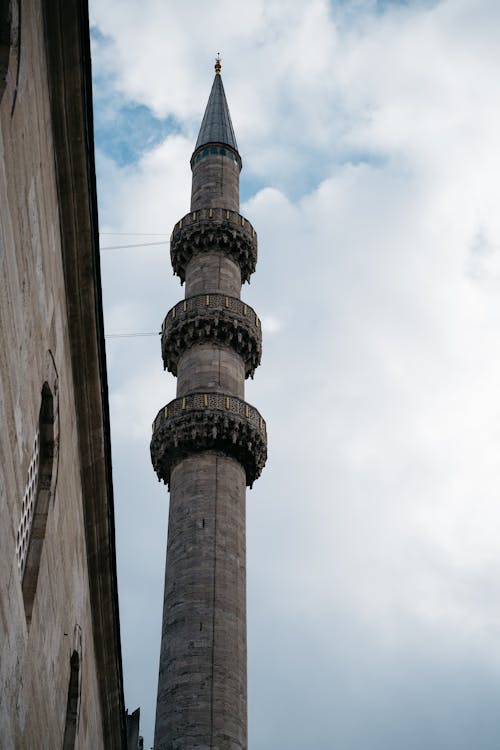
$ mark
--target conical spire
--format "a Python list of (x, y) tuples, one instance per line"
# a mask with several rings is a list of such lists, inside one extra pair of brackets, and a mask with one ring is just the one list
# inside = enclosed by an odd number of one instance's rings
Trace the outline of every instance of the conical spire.
[(218, 57), (215, 64), (216, 73), (196, 144), (195, 150), (204, 145), (210, 143), (221, 143), (227, 145), (237, 152), (237, 145), (228, 106), (220, 73), (220, 58)]

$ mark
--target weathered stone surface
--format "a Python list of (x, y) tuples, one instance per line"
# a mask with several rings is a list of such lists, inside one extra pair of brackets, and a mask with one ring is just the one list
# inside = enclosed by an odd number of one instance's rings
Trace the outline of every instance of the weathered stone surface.
[[(230, 149), (215, 143), (208, 144), (194, 154), (191, 162), (193, 175), (192, 184), (191, 210), (220, 207), (236, 211), (239, 209), (239, 176), (241, 168), (240, 158)], [(225, 153), (221, 155), (221, 147)], [(217, 154), (211, 152), (216, 150)]]
[(181, 355), (194, 344), (209, 342), (230, 347), (241, 356), (245, 364), (245, 377), (252, 376), (260, 363), (262, 348), (262, 340), (260, 320), (252, 308), (243, 303), (240, 299), (218, 294), (204, 294), (188, 298), (174, 306), (167, 315), (162, 325), (162, 351), (164, 367), (177, 376), (177, 364)]
[(153, 435), (151, 443), (151, 454), (153, 466), (159, 478), (169, 485), (172, 468), (180, 460), (194, 453), (200, 453), (204, 451), (218, 451), (239, 461), (245, 470), (247, 483), (250, 487), (261, 472), (267, 459), (267, 438), (265, 421), (255, 408), (238, 398), (217, 393), (196, 393), (172, 401), (159, 412), (153, 424)]
[(239, 298), (242, 284), (241, 270), (239, 264), (230, 256), (215, 250), (193, 255), (187, 264), (185, 272), (185, 298), (200, 294), (215, 293), (232, 296)]
[[(107, 479), (106, 391), (102, 328), (98, 315), (100, 298), (99, 273), (94, 254), (97, 222), (93, 184), (88, 23), (86, 3), (78, 0), (23, 0), (19, 31), (20, 55), (11, 48), (5, 91), (0, 103), (0, 425), (0, 747), (4, 750), (23, 748), (62, 748), (66, 722), (72, 653), (81, 649), (79, 713), (75, 747), (111, 750), (122, 747), (122, 684), (114, 560), (112, 491)], [(48, 451), (41, 456), (40, 505), (33, 515), (33, 547), (28, 554), (23, 582), (15, 549), (36, 432), (51, 431), (42, 441)], [(41, 405), (45, 383), (57, 397), (58, 407), (46, 420)], [(3, 3), (1, 13), (17, 9), (19, 2)]]
[(177, 393), (178, 397), (188, 394), (199, 392), (203, 393), (214, 392), (235, 396), (241, 399), (245, 399), (245, 372), (244, 363), (241, 357), (231, 349), (225, 346), (210, 344), (196, 344), (187, 349), (185, 353), (180, 357), (178, 365)]
[(233, 459), (209, 451), (182, 459), (172, 470), (163, 622), (155, 738), (155, 750), (183, 749), (247, 750), (246, 724), (246, 553), (245, 530), (245, 474), (240, 464)]
[(240, 265), (242, 281), (248, 281), (256, 266), (257, 258), (257, 237), (255, 231), (250, 223), (236, 211), (222, 208), (203, 208), (188, 214), (176, 224), (172, 233), (170, 250), (172, 264), (174, 271), (184, 283), (186, 266), (193, 255), (204, 252), (212, 252), (216, 250), (233, 258)]

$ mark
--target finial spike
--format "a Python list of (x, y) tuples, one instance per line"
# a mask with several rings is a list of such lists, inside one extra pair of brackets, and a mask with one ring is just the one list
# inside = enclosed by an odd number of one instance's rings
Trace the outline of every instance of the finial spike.
[(220, 53), (217, 53), (217, 55), (215, 61), (215, 70), (216, 74), (220, 74), (221, 72), (221, 60)]

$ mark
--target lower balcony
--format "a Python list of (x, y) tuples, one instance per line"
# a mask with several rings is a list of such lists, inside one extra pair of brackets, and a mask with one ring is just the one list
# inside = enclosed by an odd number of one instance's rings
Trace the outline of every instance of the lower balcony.
[(153, 466), (160, 480), (169, 486), (171, 470), (177, 462), (194, 453), (205, 451), (215, 451), (234, 457), (245, 469), (247, 485), (251, 487), (253, 483), (260, 475), (267, 459), (267, 439), (266, 424), (257, 409), (237, 397), (218, 393), (194, 393), (173, 400), (159, 412), (153, 424), (153, 434), (151, 442), (151, 455)]

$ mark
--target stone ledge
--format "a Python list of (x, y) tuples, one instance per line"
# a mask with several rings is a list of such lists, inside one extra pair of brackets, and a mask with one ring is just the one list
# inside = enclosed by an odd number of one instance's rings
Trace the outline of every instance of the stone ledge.
[(178, 461), (194, 453), (210, 450), (214, 450), (233, 457), (241, 463), (246, 473), (246, 484), (251, 487), (254, 481), (259, 477), (267, 459), (267, 436), (265, 422), (257, 410), (239, 398), (218, 393), (195, 393), (176, 399), (160, 410), (153, 424), (153, 434), (151, 442), (151, 456), (153, 465), (159, 479), (169, 486), (171, 470)]
[(203, 294), (190, 297), (178, 303), (168, 312), (162, 325), (162, 352), (164, 367), (177, 376), (177, 367), (180, 356), (194, 344), (208, 342), (223, 344), (231, 348), (242, 357), (245, 365), (245, 375), (253, 377), (255, 370), (260, 364), (262, 349), (262, 338), (260, 321), (254, 310), (237, 298), (219, 294)]
[(174, 227), (171, 237), (170, 243), (171, 260), (174, 271), (184, 284), (186, 267), (194, 255), (202, 252), (219, 251), (229, 256), (240, 266), (242, 282), (249, 281), (251, 274), (255, 271), (257, 259), (257, 235), (250, 222), (238, 213), (231, 210), (219, 208), (208, 208), (192, 212), (183, 217)]

